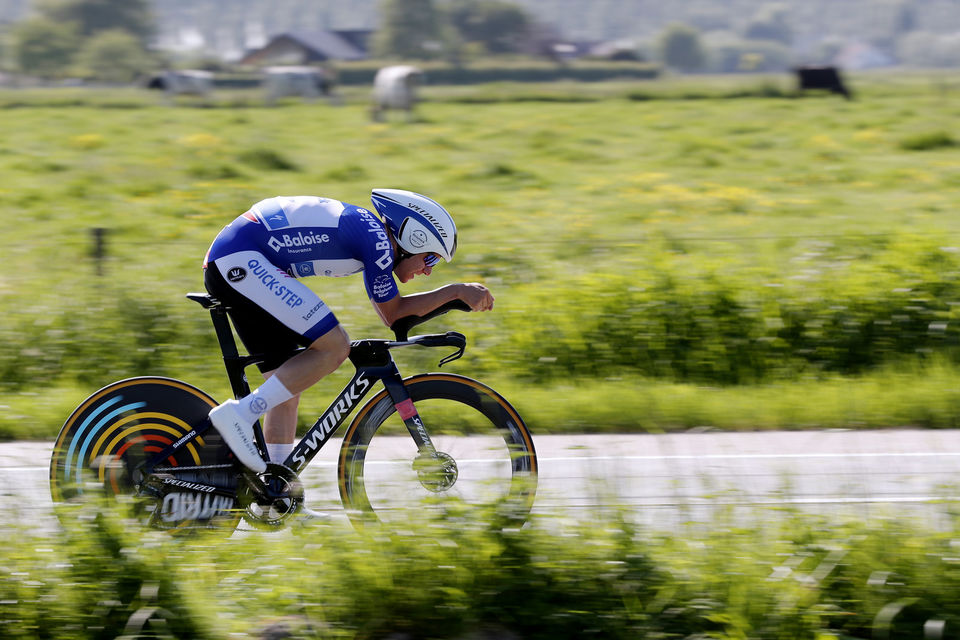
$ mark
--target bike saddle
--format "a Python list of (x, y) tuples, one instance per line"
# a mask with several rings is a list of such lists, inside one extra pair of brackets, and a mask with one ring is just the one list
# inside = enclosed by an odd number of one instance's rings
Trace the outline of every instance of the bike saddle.
[(211, 309), (220, 306), (221, 302), (217, 299), (205, 293), (187, 293), (186, 297), (207, 309)]

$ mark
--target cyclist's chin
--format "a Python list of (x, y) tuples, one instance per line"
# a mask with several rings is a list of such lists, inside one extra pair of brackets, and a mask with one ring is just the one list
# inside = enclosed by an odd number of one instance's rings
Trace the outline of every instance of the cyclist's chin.
[(401, 283), (406, 283), (414, 279), (418, 275), (422, 275), (418, 272), (405, 273), (407, 274), (398, 273), (396, 274)]

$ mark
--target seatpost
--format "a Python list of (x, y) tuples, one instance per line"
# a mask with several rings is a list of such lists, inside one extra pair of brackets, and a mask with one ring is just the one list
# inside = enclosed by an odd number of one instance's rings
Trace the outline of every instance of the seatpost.
[(211, 317), (222, 353), (225, 366), (234, 396), (238, 398), (248, 395), (250, 391), (245, 375), (244, 370), (247, 358), (240, 357), (230, 326), (226, 310), (221, 305), (210, 309)]

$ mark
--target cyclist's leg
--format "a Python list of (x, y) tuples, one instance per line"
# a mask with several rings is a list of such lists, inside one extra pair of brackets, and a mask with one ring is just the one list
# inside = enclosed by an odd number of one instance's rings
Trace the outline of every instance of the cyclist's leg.
[[(205, 273), (205, 283), (211, 294), (227, 303), (237, 332), (248, 351), (265, 355), (265, 360), (260, 365), (261, 371), (277, 370), (279, 375), (270, 376), (265, 383), (241, 401), (229, 400), (211, 411), (211, 420), (243, 463), (257, 471), (262, 471), (265, 467), (254, 442), (252, 424), (269, 409), (292, 400), (294, 396), (337, 367), (342, 361), (342, 349), (333, 349), (329, 355), (318, 350), (345, 342), (348, 353), (349, 343), (332, 312), (314, 292), (269, 262), (267, 258), (257, 251), (241, 251), (218, 259), (210, 263)], [(293, 359), (289, 375), (280, 371), (297, 345), (311, 347)], [(286, 388), (288, 380), (294, 389)]]
[[(300, 395), (296, 393), (291, 399), (272, 408), (265, 413), (262, 420), (264, 434), (269, 457), (272, 462), (283, 462), (292, 450), (295, 437)], [(264, 373), (265, 377), (272, 376), (274, 371)]]
[(311, 386), (327, 375), (336, 370), (349, 356), (350, 348), (349, 337), (342, 327), (336, 325), (326, 333), (312, 342), (308, 348), (285, 362), (276, 370), (275, 375), (291, 393), (298, 394)]
[[(273, 461), (281, 462), (292, 449), (296, 434), (297, 411), (300, 392), (308, 388), (338, 368), (349, 355), (350, 346), (347, 333), (338, 325), (312, 343), (308, 349), (289, 359), (275, 371), (263, 373), (268, 379), (275, 375), (294, 396), (289, 400), (272, 407), (265, 413), (263, 421), (264, 434)], [(270, 445), (285, 445), (280, 447)]]

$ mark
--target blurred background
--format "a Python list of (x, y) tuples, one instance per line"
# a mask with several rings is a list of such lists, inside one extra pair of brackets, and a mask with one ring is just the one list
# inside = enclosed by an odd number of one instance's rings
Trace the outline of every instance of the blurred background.
[[(0, 3), (0, 202), (5, 212), (0, 281), (0, 437), (50, 437), (87, 393), (122, 376), (154, 374), (185, 378), (219, 398), (228, 394), (207, 315), (182, 294), (202, 288), (199, 264), (217, 230), (258, 200), (278, 194), (318, 194), (364, 205), (373, 186), (403, 187), (429, 194), (453, 211), (464, 236), (457, 261), (411, 289), (457, 280), (483, 280), (497, 295), (497, 313), (443, 318), (435, 326), (466, 331), (472, 344), (461, 370), (502, 386), (538, 432), (665, 431), (711, 426), (726, 429), (956, 425), (960, 248), (955, 210), (960, 179), (956, 101), (960, 55), (960, 4), (954, 0), (814, 2), (720, 2), (417, 0), (357, 1), (6, 0)], [(312, 282), (355, 338), (384, 335), (356, 280)], [(303, 413), (319, 411), (345, 379), (332, 375)], [(434, 367), (430, 354), (409, 354), (415, 367)]]
[[(954, 429), (960, 421), (960, 0), (349, 0), (0, 0), (0, 440), (42, 440), (4, 444), (1, 637), (163, 637), (558, 638), (959, 638)], [(405, 188), (430, 195), (451, 210), (461, 231), (457, 260), (405, 286), (406, 293), (454, 281), (484, 281), (497, 297), (493, 314), (449, 314), (422, 329), (463, 331), (470, 341), (466, 357), (444, 368), (491, 384), (518, 408), (536, 437), (543, 470), (535, 515), (524, 530), (499, 526), (497, 513), (459, 509), (364, 533), (335, 520), (302, 537), (263, 535), (178, 539), (146, 533), (96, 503), (76, 519), (51, 524), (36, 449), (52, 440), (73, 409), (98, 388), (127, 376), (164, 375), (186, 380), (221, 400), (230, 395), (208, 314), (183, 296), (202, 289), (201, 260), (218, 230), (263, 197), (311, 194), (367, 205), (373, 187)], [(353, 338), (390, 336), (371, 310), (359, 278), (309, 280)], [(303, 397), (302, 430), (349, 378), (348, 366)], [(436, 369), (436, 352), (398, 352), (400, 370)], [(332, 460), (325, 468), (323, 500), (336, 507)]]
[[(6, 69), (13, 73), (118, 81), (131, 80), (130, 73), (151, 71), (157, 63), (188, 63), (222, 68), (252, 60), (251, 55), (285, 36), (314, 35), (301, 46), (319, 45), (297, 61), (296, 43), (286, 50), (284, 62), (348, 61), (396, 56), (438, 60), (456, 64), (491, 55), (545, 56), (554, 59), (600, 59), (660, 61), (688, 70), (719, 72), (784, 69), (797, 62), (842, 64), (847, 70), (901, 65), (947, 67), (956, 65), (960, 13), (952, 0), (851, 0), (844, 2), (772, 2), (764, 0), (689, 0), (669, 4), (643, 0), (514, 0), (359, 0), (347, 4), (320, 0), (208, 0), (197, 2), (170, 0), (6, 0), (0, 4), (0, 20), (6, 40)], [(126, 48), (123, 56), (105, 54), (110, 49)], [(677, 40), (670, 48), (662, 45), (670, 38)], [(681, 52), (681, 32), (688, 50)]]

